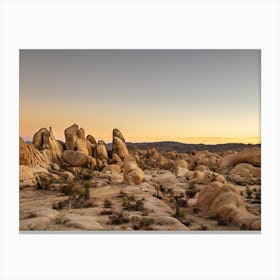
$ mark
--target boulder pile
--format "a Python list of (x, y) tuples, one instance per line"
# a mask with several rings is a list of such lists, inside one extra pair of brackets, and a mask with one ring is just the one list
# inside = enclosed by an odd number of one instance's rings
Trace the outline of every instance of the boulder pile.
[(219, 182), (214, 182), (216, 183), (211, 183), (203, 188), (200, 192), (197, 200), (196, 205), (201, 211), (207, 212), (213, 217), (219, 219), (222, 223), (227, 224), (233, 224), (238, 225), (242, 229), (261, 230), (261, 220), (260, 216), (254, 215), (249, 213), (246, 209), (245, 204), (243, 200), (237, 187), (231, 184), (223, 184)]
[(112, 150), (109, 152), (106, 143), (101, 139), (97, 141), (92, 135), (86, 135), (84, 129), (79, 127), (76, 123), (65, 129), (64, 133), (65, 137), (65, 143), (55, 139), (52, 128), (41, 128), (34, 134), (32, 144), (27, 144), (20, 137), (20, 165), (25, 166), (19, 169), (22, 175), (21, 182), (21, 186), (26, 182), (25, 177), (29, 176), (28, 185), (36, 181), (36, 174), (32, 174), (33, 167), (39, 167), (45, 169), (45, 174), (49, 174), (49, 170), (57, 174), (62, 169), (68, 168), (67, 172), (75, 170), (74, 174), (81, 172), (76, 168), (86, 168), (92, 171), (96, 170), (115, 173), (123, 173), (126, 182), (130, 184), (140, 184), (144, 179), (144, 174), (134, 158), (129, 157), (129, 153), (125, 143), (125, 139), (119, 129), (113, 129), (112, 138)]

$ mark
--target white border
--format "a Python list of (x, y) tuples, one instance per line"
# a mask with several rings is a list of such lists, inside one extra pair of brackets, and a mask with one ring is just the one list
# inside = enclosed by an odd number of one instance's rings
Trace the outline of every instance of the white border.
[[(0, 273), (1, 279), (152, 279), (279, 279), (279, 125), (279, 1), (273, 1), (145, 1), (141, 2), (117, 1), (21, 1), (1, 1), (1, 191), (0, 195), (1, 201), (1, 254)], [(125, 234), (111, 235), (74, 235), (70, 234), (50, 235), (23, 235), (18, 232), (18, 60), (19, 49), (27, 48), (65, 48), (69, 49), (86, 48), (182, 48), (191, 49), (226, 48), (235, 49), (246, 48), (262, 50), (262, 168), (263, 172), (262, 185), (262, 233), (257, 235), (245, 234), (174, 235), (131, 235)]]

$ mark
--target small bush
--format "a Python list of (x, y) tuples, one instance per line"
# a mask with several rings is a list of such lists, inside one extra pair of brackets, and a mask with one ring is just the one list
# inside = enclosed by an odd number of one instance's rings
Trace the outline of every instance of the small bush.
[(94, 184), (92, 181), (84, 181), (82, 184), (83, 187), (88, 188), (92, 187)]
[(100, 213), (100, 215), (112, 215), (113, 211), (112, 213), (112, 210), (102, 210)]
[(186, 214), (184, 209), (180, 207), (176, 207), (176, 211), (175, 212), (174, 217), (179, 219), (184, 217), (185, 215)]
[(118, 195), (118, 197), (123, 198), (121, 197), (126, 197), (129, 195), (127, 193), (121, 190)]
[(36, 188), (42, 190), (50, 190), (50, 186), (53, 182), (54, 184), (54, 179), (50, 177), (42, 176), (40, 176), (36, 178)]
[(112, 204), (111, 200), (105, 199), (107, 200), (104, 200), (103, 204), (104, 208), (110, 208)]
[(253, 192), (247, 185), (246, 190), (247, 198), (251, 198), (253, 193)]
[(58, 216), (60, 217), (56, 217), (54, 220), (54, 223), (60, 225), (65, 224), (69, 221), (71, 220), (62, 216)]
[(69, 196), (67, 195), (72, 195), (75, 191), (75, 183), (73, 182), (69, 182), (68, 184), (64, 185), (63, 184), (60, 190), (63, 194)]
[(197, 192), (197, 190), (193, 189), (187, 189), (185, 193), (186, 197), (191, 198), (195, 197), (195, 196)]
[(131, 220), (131, 222), (133, 222), (132, 228), (135, 230), (148, 230), (152, 229), (150, 227), (153, 223), (154, 225), (154, 219), (152, 218), (145, 218), (133, 217)]
[(122, 206), (124, 210), (131, 211), (143, 211), (144, 209), (144, 204), (143, 199), (136, 200), (135, 203), (133, 200), (132, 202), (126, 198), (123, 198), (122, 202)]
[(123, 212), (114, 213), (113, 215), (109, 216), (109, 220), (108, 224), (111, 225), (117, 225), (127, 223), (129, 222), (129, 217), (127, 213), (122, 211)]

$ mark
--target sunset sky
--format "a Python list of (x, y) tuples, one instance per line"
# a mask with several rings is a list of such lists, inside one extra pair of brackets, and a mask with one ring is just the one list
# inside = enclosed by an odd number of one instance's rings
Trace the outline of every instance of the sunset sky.
[(260, 143), (260, 50), (254, 50), (20, 50), (20, 136), (27, 140), (32, 139), (34, 133), (40, 128), (52, 126), (56, 138), (64, 140), (64, 129), (74, 123), (84, 128), (87, 134), (92, 134), (95, 138), (111, 142), (113, 128), (120, 128), (128, 142), (175, 141), (187, 143), (207, 143), (211, 144), (232, 142), (247, 143)]

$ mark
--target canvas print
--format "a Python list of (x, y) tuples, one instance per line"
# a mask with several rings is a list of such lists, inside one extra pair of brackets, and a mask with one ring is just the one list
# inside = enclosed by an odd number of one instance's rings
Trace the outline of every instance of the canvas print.
[(24, 232), (76, 231), (131, 232), (145, 232), (253, 231), (261, 231), (261, 144), (260, 109), (261, 93), (260, 88), (261, 50), (191, 50), (185, 49), (147, 50), (24, 50), (19, 51), (20, 82), (19, 91), (19, 231)]

